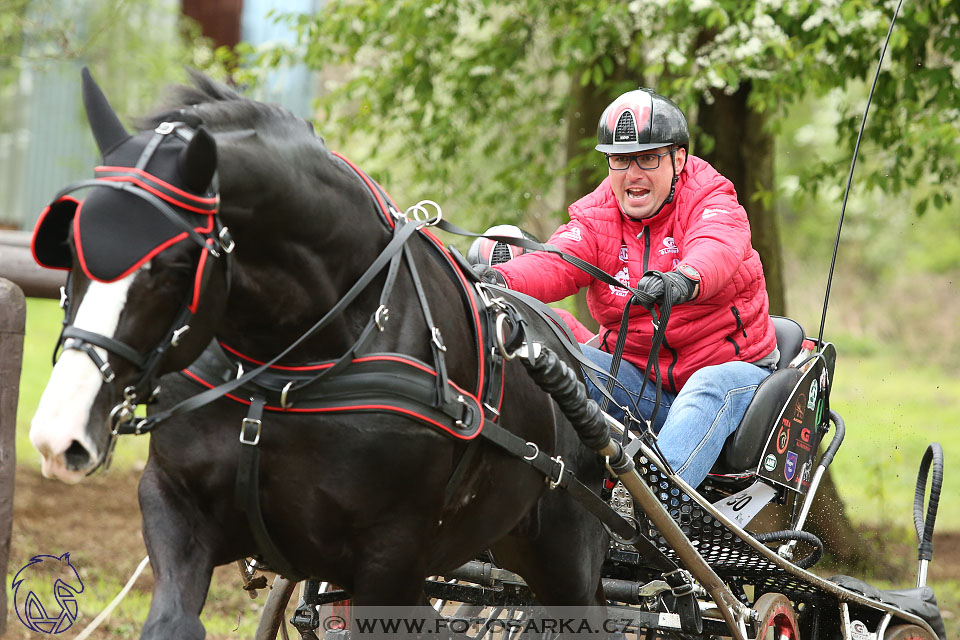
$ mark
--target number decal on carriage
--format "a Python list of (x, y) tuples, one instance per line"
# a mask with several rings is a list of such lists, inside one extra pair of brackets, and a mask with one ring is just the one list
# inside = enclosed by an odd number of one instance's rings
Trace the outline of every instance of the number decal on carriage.
[(776, 489), (769, 485), (762, 482), (758, 482), (741, 491), (713, 504), (719, 511), (744, 528), (773, 498), (776, 494)]

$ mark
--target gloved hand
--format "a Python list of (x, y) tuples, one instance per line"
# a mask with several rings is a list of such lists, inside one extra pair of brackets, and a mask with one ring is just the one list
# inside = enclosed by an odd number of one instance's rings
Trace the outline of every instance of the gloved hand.
[(692, 300), (696, 292), (698, 283), (685, 275), (676, 271), (665, 272), (649, 271), (638, 281), (637, 289), (646, 294), (657, 303), (663, 303), (669, 294), (671, 304), (679, 304)]
[(503, 275), (491, 266), (480, 264), (473, 265), (473, 269), (480, 279), (485, 283), (497, 285), (503, 287), (507, 287), (507, 284)]

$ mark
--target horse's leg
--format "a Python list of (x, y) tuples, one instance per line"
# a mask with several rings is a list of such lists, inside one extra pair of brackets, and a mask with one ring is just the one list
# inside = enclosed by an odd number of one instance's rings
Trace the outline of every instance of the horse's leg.
[(199, 535), (202, 517), (196, 505), (158, 467), (148, 464), (139, 483), (139, 499), (142, 513), (144, 538), (155, 577), (155, 584), (149, 613), (141, 634), (141, 639), (158, 639), (201, 640), (206, 635), (200, 617), (214, 567), (209, 546)]

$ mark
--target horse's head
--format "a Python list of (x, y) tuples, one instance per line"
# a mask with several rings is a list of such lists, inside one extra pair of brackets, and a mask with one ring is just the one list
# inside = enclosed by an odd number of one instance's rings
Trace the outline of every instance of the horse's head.
[[(225, 308), (229, 278), (227, 255), (233, 246), (217, 215), (219, 203), (216, 174), (217, 146), (210, 134), (185, 122), (165, 122), (153, 130), (129, 135), (88, 72), (84, 69), (83, 96), (87, 116), (104, 161), (95, 178), (66, 187), (44, 211), (36, 227), (33, 240), (34, 257), (42, 266), (70, 271), (62, 302), (65, 310), (64, 329), (57, 347), (62, 349), (31, 425), (30, 439), (43, 458), (43, 475), (75, 483), (105, 461), (117, 425), (134, 420), (133, 408), (153, 396), (158, 376), (185, 367), (197, 357), (213, 336), (215, 323)], [(83, 189), (82, 200), (72, 196)]]

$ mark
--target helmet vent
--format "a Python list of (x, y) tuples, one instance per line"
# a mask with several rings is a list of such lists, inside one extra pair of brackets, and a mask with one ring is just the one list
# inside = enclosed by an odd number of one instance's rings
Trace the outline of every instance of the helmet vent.
[(490, 265), (497, 265), (511, 260), (513, 257), (510, 245), (500, 242), (495, 242), (490, 259)]
[(626, 109), (618, 119), (614, 135), (614, 143), (625, 142), (638, 142), (638, 137), (636, 123), (632, 111)]

